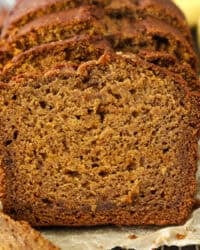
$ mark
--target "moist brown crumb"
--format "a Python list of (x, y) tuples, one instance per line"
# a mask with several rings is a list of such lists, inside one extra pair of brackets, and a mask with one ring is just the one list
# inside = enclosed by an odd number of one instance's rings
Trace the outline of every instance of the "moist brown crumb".
[(83, 63), (76, 69), (57, 70), (53, 75), (43, 76), (31, 75), (0, 86), (0, 132), (2, 155), (2, 167), (5, 174), (3, 205), (4, 211), (16, 218), (26, 220), (35, 226), (64, 225), (70, 226), (109, 225), (153, 225), (180, 224), (186, 220), (193, 206), (196, 183), (195, 177), (196, 167), (197, 140), (196, 135), (196, 110), (192, 104), (184, 82), (169, 72), (146, 62), (138, 57), (129, 58), (110, 52), (101, 56), (99, 60), (94, 60)]

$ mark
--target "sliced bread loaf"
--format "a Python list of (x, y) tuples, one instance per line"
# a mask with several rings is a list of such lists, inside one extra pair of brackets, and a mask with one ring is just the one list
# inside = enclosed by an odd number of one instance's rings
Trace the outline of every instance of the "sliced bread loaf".
[(85, 1), (75, 0), (71, 1), (67, 0), (41, 0), (29, 1), (23, 0), (18, 2), (8, 18), (3, 30), (3, 37), (5, 38), (14, 34), (23, 26), (29, 22), (39, 17), (43, 16), (47, 14), (53, 13), (71, 8), (77, 7), (81, 5), (90, 4), (101, 7), (106, 8), (107, 12), (111, 14), (117, 15), (118, 17), (124, 14), (129, 14), (136, 19), (139, 17), (140, 19), (148, 15), (151, 15), (165, 21), (171, 25), (180, 29), (188, 40), (191, 42), (191, 36), (188, 28), (186, 24), (186, 20), (184, 16), (181, 12), (172, 1), (154, 0), (141, 0), (137, 1), (127, 0), (123, 1), (113, 0), (83, 0)]
[(16, 218), (26, 220), (36, 226), (64, 225), (77, 226), (115, 224), (119, 225), (154, 224), (161, 225), (183, 223), (189, 215), (193, 206), (196, 187), (195, 175), (196, 171), (197, 149), (197, 116), (199, 112), (197, 105), (193, 106), (191, 99), (183, 81), (167, 71), (136, 57), (129, 58), (109, 53), (100, 58), (83, 64), (76, 70), (70, 68), (52, 76), (27, 78), (1, 85), (0, 94), (0, 115), (1, 169), (5, 174), (2, 182), (3, 204), (4, 211)]
[(114, 49), (127, 52), (137, 53), (142, 50), (159, 51), (164, 51), (175, 56), (180, 63), (187, 62), (196, 72), (197, 68), (197, 57), (195, 54), (193, 49), (178, 29), (172, 27), (164, 22), (152, 17), (147, 17), (142, 20), (134, 20), (131, 18), (124, 18), (119, 19), (111, 17), (105, 14), (104, 10), (93, 6), (83, 6), (81, 7), (62, 12), (51, 14), (34, 20), (21, 28), (17, 34), (10, 41), (14, 48), (14, 51), (23, 51), (35, 46), (42, 44), (60, 40), (64, 40), (73, 36), (83, 34), (97, 35), (97, 34), (101, 35), (110, 41)]

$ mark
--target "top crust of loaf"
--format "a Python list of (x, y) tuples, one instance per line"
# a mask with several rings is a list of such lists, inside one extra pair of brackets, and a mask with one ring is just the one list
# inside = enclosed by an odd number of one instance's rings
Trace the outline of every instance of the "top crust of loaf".
[[(32, 30), (36, 29), (40, 29), (41, 27), (62, 26), (63, 24), (70, 23), (75, 25), (77, 23), (91, 22), (94, 18), (98, 20), (99, 20), (103, 17), (103, 13), (101, 9), (98, 9), (93, 6), (87, 5), (89, 6), (81, 6), (77, 8), (74, 8), (55, 13), (43, 16), (32, 21), (22, 27), (16, 35), (16, 38), (27, 34)], [(14, 40), (15, 38), (14, 36), (11, 40), (11, 42), (13, 38)]]
[[(62, 41), (54, 42), (37, 46), (29, 50), (19, 54), (15, 56), (12, 60), (7, 63), (3, 69), (1, 77), (2, 81), (7, 82), (12, 78), (25, 73), (32, 74), (37, 70), (39, 74), (44, 72), (45, 67), (52, 68), (60, 65), (65, 65), (69, 61), (74, 63), (74, 67), (77, 67), (78, 63), (93, 59), (97, 59), (99, 55), (103, 55), (105, 51), (111, 51), (111, 44), (105, 40), (100, 37), (92, 37), (85, 35), (81, 36), (77, 36), (73, 38)], [(199, 89), (200, 84), (196, 75), (189, 64), (185, 63), (180, 64), (177, 60), (176, 57), (165, 52), (161, 51), (156, 52), (141, 50), (139, 52), (139, 56), (147, 61), (166, 68), (171, 71), (175, 73), (180, 74), (187, 83), (187, 85), (191, 90), (195, 90)], [(45, 66), (43, 63), (47, 57), (49, 62), (48, 66), (46, 60)], [(60, 54), (60, 59), (58, 60), (58, 55)], [(57, 58), (54, 60), (53, 56)], [(122, 54), (119, 51), (118, 54)], [(132, 56), (131, 52), (129, 56)], [(125, 54), (129, 55), (129, 53)], [(63, 52), (65, 55), (64, 57)]]

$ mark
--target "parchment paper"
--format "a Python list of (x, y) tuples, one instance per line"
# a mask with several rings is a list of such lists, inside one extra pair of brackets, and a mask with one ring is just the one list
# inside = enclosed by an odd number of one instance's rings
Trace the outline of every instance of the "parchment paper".
[[(109, 227), (92, 228), (84, 229), (54, 229), (41, 231), (45, 237), (49, 239), (62, 249), (65, 250), (108, 250), (118, 246), (126, 248), (134, 248), (137, 250), (148, 250), (159, 247), (163, 245), (173, 246), (182, 246), (194, 244), (200, 244), (200, 209), (197, 209), (192, 215), (185, 225), (181, 226), (161, 228), (155, 227), (142, 228), (140, 227), (121, 227), (123, 228)], [(198, 186), (197, 198), (200, 199), (200, 161), (198, 164), (198, 170), (197, 174)], [(199, 153), (200, 151), (200, 141), (199, 143)]]

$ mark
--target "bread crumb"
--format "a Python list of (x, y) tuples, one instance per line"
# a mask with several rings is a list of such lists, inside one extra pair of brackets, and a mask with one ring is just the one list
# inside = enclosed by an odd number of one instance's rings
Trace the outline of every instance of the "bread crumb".
[(138, 238), (136, 235), (132, 234), (128, 236), (128, 238), (133, 240)]
[(181, 234), (177, 233), (176, 236), (177, 239), (180, 240), (185, 239), (186, 235)]

